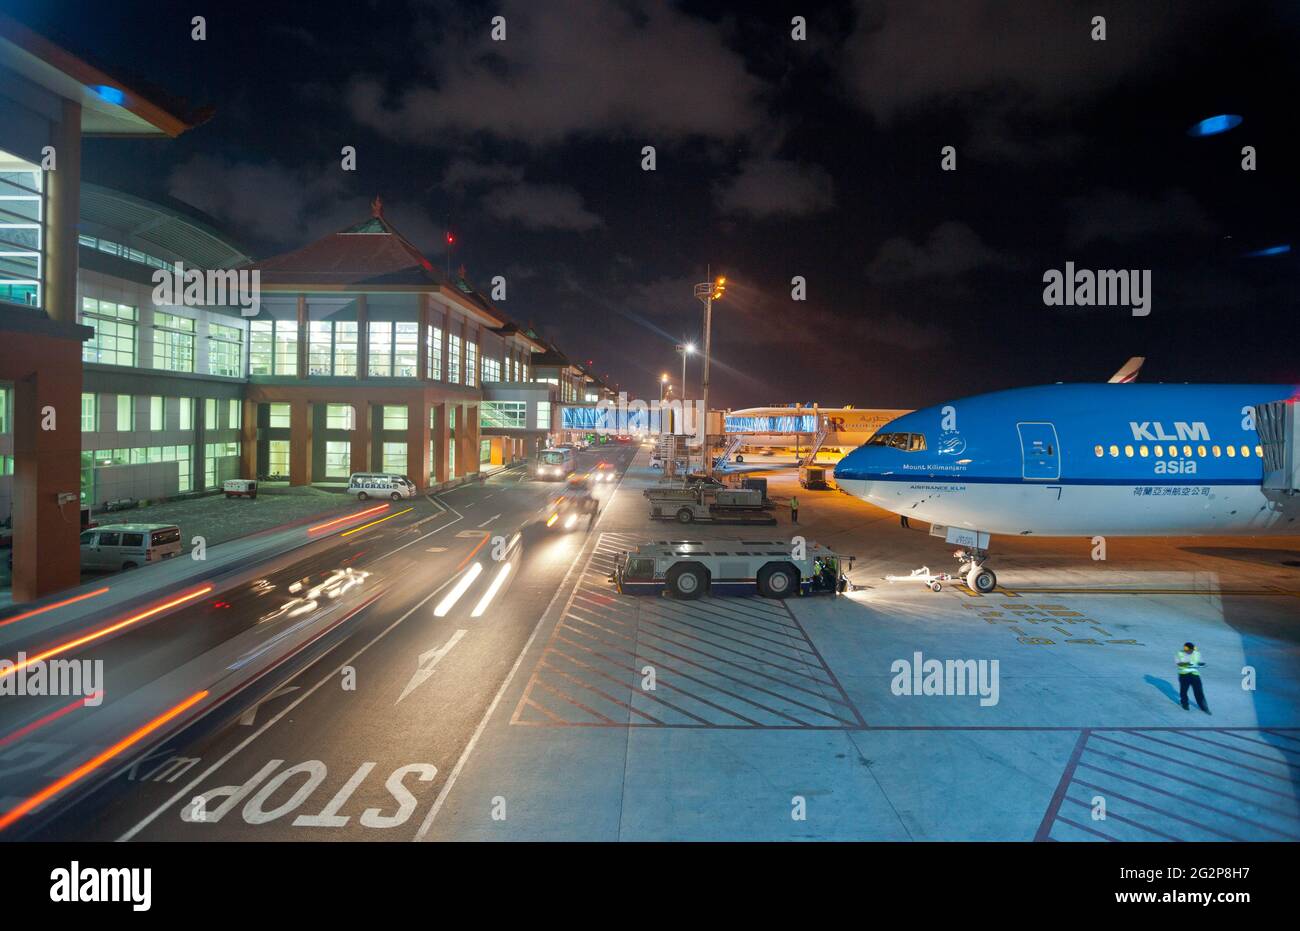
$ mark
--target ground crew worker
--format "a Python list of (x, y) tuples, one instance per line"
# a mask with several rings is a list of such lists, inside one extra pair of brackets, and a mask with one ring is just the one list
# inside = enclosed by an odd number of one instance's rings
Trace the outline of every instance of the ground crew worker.
[(1205, 700), (1199, 669), (1203, 664), (1200, 654), (1193, 643), (1187, 642), (1176, 656), (1176, 662), (1179, 673), (1180, 697), (1181, 704), (1184, 710), (1189, 710), (1188, 693), (1189, 688), (1193, 691), (1199, 708), (1206, 713), (1210, 713)]
[(796, 496), (792, 496), (790, 504), (791, 514), (791, 523), (798, 524), (798, 500)]

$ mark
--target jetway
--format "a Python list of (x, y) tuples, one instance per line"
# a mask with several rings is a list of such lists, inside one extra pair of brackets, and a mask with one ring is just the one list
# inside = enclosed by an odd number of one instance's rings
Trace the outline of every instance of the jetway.
[(1256, 425), (1263, 452), (1263, 472), (1262, 487), (1267, 490), (1284, 491), (1292, 495), (1300, 490), (1300, 432), (1297, 428), (1297, 422), (1300, 418), (1296, 401), (1292, 399), (1255, 406)]

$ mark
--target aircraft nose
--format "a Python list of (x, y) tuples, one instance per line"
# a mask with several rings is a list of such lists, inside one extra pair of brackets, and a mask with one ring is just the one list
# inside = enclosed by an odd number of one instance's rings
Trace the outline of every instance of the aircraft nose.
[(837, 463), (833, 474), (837, 483), (867, 481), (873, 474), (871, 448), (863, 446), (855, 449)]

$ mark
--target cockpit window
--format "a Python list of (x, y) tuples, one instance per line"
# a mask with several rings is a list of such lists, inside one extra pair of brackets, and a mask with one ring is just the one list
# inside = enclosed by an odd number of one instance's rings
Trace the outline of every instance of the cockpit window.
[(866, 445), (871, 446), (885, 446), (910, 452), (927, 450), (925, 434), (900, 432), (890, 432), (888, 433), (876, 433), (868, 441)]

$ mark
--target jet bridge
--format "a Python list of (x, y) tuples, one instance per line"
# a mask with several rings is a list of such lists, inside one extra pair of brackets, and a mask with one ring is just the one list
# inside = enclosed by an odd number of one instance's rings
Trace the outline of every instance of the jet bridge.
[(1264, 489), (1296, 494), (1300, 489), (1300, 432), (1297, 428), (1300, 420), (1300, 410), (1295, 399), (1290, 399), (1255, 406), (1256, 425), (1263, 452), (1263, 472), (1262, 485)]

